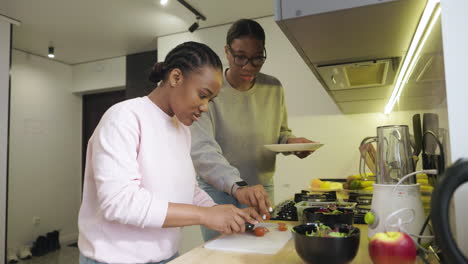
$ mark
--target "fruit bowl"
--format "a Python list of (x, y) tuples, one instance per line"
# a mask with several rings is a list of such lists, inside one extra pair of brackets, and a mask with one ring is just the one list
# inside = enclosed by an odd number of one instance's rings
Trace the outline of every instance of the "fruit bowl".
[(324, 225), (316, 223), (309, 223), (296, 226), (292, 230), (296, 252), (300, 256), (302, 260), (309, 264), (318, 264), (322, 263), (331, 264), (342, 264), (349, 263), (356, 255), (359, 247), (360, 239), (360, 230), (357, 228), (350, 225), (342, 225), (335, 228), (339, 231), (348, 234), (344, 237), (316, 236)]

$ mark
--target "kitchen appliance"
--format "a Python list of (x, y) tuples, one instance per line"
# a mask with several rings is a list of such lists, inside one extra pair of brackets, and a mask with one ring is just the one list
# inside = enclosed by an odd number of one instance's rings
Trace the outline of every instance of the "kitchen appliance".
[[(444, 171), (445, 167), (445, 154), (444, 147), (439, 137), (439, 130), (440, 132), (438, 115), (433, 113), (424, 113), (423, 116), (422, 153), (423, 169), (437, 169), (440, 175)], [(430, 183), (434, 186), (437, 180), (436, 177), (437, 175), (430, 174), (428, 175)]]
[(404, 177), (412, 174), (414, 170), (413, 152), (411, 150), (408, 126), (404, 125), (391, 125), (389, 126), (382, 126), (377, 128), (377, 137), (373, 139), (377, 144), (377, 150), (376, 183), (374, 186), (371, 209), (365, 216), (365, 220), (369, 225), (368, 234), (370, 238), (376, 233), (388, 231), (404, 231), (410, 234), (419, 234), (424, 223), (425, 217), (421, 199), (420, 188), (419, 184), (416, 184), (416, 177), (412, 176)]
[[(374, 191), (372, 201), (371, 211), (365, 217), (368, 224), (368, 236), (371, 237), (376, 233), (390, 231), (402, 231), (415, 235), (419, 234), (424, 224), (425, 216), (421, 199), (420, 188), (419, 184), (402, 184), (397, 186), (393, 184), (374, 184)], [(427, 235), (429, 231), (425, 230), (424, 234)]]
[[(378, 153), (377, 157), (376, 180), (376, 184), (395, 184), (404, 176), (414, 171), (414, 166), (410, 144), (410, 139), (408, 126), (404, 125), (394, 125), (390, 126), (382, 126), (377, 128), (377, 147)], [(416, 183), (416, 177), (412, 177), (403, 182), (406, 184), (412, 184)]]
[(444, 263), (468, 263), (468, 259), (463, 254), (455, 242), (450, 225), (449, 210), (451, 206), (450, 204), (456, 190), (462, 185), (468, 181), (468, 160), (458, 160), (440, 176), (432, 195), (431, 204), (432, 214), (431, 212), (432, 227), (435, 234), (435, 239), (437, 246), (441, 249), (443, 256), (447, 259), (443, 259)]
[[(411, 152), (410, 138), (408, 126), (404, 125), (390, 125), (377, 127), (377, 137), (367, 137), (361, 142), (361, 146), (374, 142), (377, 142), (376, 173), (376, 184), (395, 184), (404, 176), (414, 171), (414, 164), (412, 150)], [(402, 183), (407, 184), (412, 184), (416, 183), (416, 177), (410, 177)]]

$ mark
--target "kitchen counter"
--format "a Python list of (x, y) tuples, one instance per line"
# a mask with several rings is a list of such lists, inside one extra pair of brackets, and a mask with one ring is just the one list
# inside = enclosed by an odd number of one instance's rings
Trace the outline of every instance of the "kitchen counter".
[[(182, 255), (169, 263), (171, 264), (212, 263), (235, 264), (245, 263), (266, 264), (276, 263), (289, 264), (300, 264), (304, 263), (301, 258), (297, 254), (294, 245), (294, 240), (290, 239), (282, 249), (278, 253), (274, 255), (256, 254), (252, 254), (222, 251), (206, 249), (201, 245)], [(372, 262), (369, 257), (368, 250), (367, 225), (354, 225), (361, 230), (361, 241), (357, 255), (351, 263), (367, 264), (367, 263), (371, 264)]]
[[(300, 257), (296, 253), (294, 245), (294, 240), (290, 239), (282, 249), (276, 255), (256, 254), (240, 253), (206, 249), (201, 245), (182, 255), (174, 260), (169, 262), (169, 264), (190, 264), (209, 263), (236, 264), (248, 264), (252, 263), (257, 264), (269, 264), (273, 263), (290, 264), (302, 264), (304, 263)], [(360, 264), (373, 264), (368, 253), (368, 243), (367, 232), (368, 228), (367, 225), (355, 224), (361, 231), (361, 238), (358, 253), (351, 263)], [(416, 263), (426, 263), (418, 257)], [(430, 263), (438, 263), (437, 261), (431, 260)]]

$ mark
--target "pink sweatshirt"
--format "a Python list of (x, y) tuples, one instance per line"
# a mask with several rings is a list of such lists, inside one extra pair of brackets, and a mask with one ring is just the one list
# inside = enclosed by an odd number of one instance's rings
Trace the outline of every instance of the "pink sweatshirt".
[(81, 253), (85, 256), (101, 262), (112, 263), (139, 263), (156, 262), (169, 258), (177, 252), (180, 239), (180, 228), (162, 228), (167, 212), (169, 202), (211, 206), (215, 205), (212, 199), (196, 185), (195, 172), (190, 155), (191, 139), (189, 128), (166, 114), (147, 97), (124, 101), (111, 107), (104, 115), (88, 143), (82, 205), (79, 214), (79, 239), (78, 243)]

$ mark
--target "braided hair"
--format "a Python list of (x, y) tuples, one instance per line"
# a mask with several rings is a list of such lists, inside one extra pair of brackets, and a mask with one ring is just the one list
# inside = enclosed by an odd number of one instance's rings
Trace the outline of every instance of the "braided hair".
[(265, 33), (263, 29), (259, 23), (253, 20), (249, 19), (240, 19), (233, 23), (231, 27), (229, 28), (226, 39), (226, 44), (231, 45), (234, 40), (240, 38), (244, 36), (250, 36), (262, 42), (265, 47)]
[(167, 54), (164, 62), (157, 62), (154, 66), (149, 78), (150, 82), (157, 83), (166, 79), (171, 70), (177, 68), (181, 70), (184, 75), (205, 66), (211, 66), (214, 68), (219, 69), (222, 73), (222, 64), (220, 59), (214, 51), (206, 45), (198, 42), (189, 41), (178, 45)]

